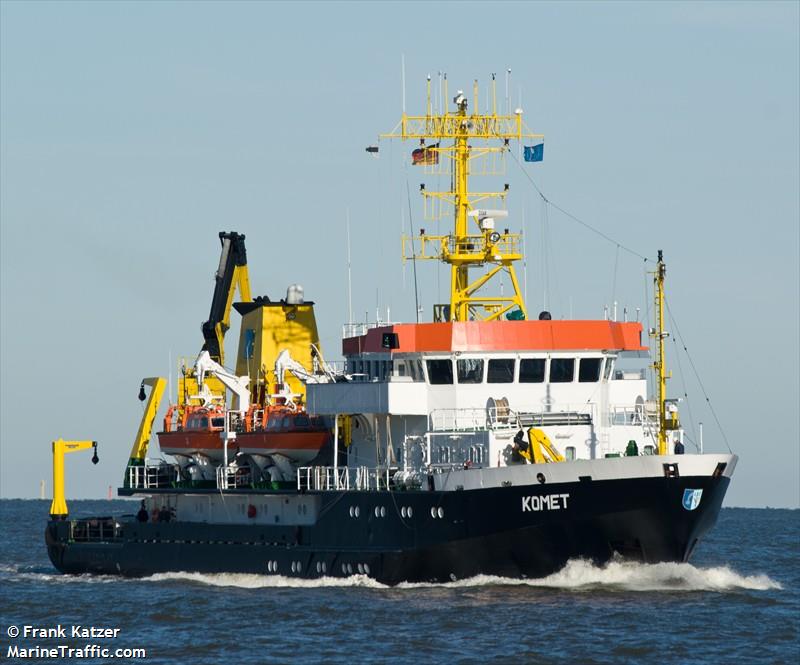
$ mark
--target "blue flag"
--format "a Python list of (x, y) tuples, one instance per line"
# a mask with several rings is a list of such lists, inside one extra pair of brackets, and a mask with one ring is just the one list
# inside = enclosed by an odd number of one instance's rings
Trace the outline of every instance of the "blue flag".
[(543, 161), (543, 156), (544, 144), (543, 143), (532, 146), (524, 146), (524, 162), (539, 162)]

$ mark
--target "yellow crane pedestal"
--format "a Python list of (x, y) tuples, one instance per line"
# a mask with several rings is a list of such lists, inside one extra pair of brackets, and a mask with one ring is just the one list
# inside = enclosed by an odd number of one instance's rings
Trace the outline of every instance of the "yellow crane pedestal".
[(95, 465), (99, 460), (97, 453), (97, 442), (88, 440), (76, 441), (66, 441), (61, 439), (52, 442), (53, 460), (53, 498), (50, 509), (50, 515), (52, 519), (65, 519), (68, 514), (64, 486), (64, 454), (94, 448), (94, 453), (92, 461)]

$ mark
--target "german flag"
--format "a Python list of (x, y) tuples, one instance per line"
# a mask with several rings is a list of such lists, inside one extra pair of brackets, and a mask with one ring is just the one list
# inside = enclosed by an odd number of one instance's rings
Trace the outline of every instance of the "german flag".
[(436, 144), (428, 147), (423, 146), (412, 151), (412, 165), (435, 165), (439, 163), (439, 156), (438, 149), (440, 144)]

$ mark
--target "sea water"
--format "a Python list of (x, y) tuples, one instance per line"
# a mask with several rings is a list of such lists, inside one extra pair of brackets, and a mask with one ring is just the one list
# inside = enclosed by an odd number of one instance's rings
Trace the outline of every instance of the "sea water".
[[(670, 663), (800, 663), (800, 510), (723, 508), (715, 528), (698, 547), (691, 564), (639, 564), (616, 559), (601, 568), (577, 559), (547, 578), (522, 580), (483, 576), (442, 584), (404, 584), (388, 588), (364, 576), (306, 581), (268, 575), (171, 573), (132, 580), (110, 577), (61, 575), (51, 566), (43, 542), (49, 502), (0, 500), (2, 543), (0, 547), (0, 657), (8, 662), (221, 663)], [(119, 501), (71, 501), (72, 516), (127, 514), (135, 503)], [(92, 657), (99, 651), (57, 652), (58, 658), (46, 658), (43, 650), (61, 647), (123, 649), (119, 658)], [(11, 627), (24, 631), (26, 626), (49, 629), (61, 627), (65, 637), (10, 637)], [(114, 638), (72, 637), (73, 626), (119, 629)], [(124, 649), (144, 649), (147, 658), (126, 658)], [(14, 655), (38, 646), (32, 659)]]

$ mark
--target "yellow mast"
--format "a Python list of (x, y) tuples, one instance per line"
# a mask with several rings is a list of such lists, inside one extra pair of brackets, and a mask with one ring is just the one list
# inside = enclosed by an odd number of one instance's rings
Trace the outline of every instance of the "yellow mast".
[(667, 455), (667, 429), (674, 429), (673, 423), (667, 421), (666, 408), (666, 384), (667, 376), (665, 364), (665, 340), (668, 334), (664, 330), (664, 282), (666, 270), (662, 250), (658, 250), (658, 260), (654, 278), (655, 312), (657, 319), (657, 327), (652, 335), (657, 339), (658, 349), (658, 359), (654, 362), (653, 366), (657, 373), (658, 387), (658, 411), (659, 417), (658, 440), (658, 455)]
[[(522, 121), (522, 110), (518, 109), (513, 115), (497, 115), (495, 103), (491, 113), (481, 114), (476, 107), (474, 113), (468, 114), (468, 101), (460, 90), (454, 98), (455, 112), (432, 113), (430, 102), (430, 81), (428, 81), (428, 102), (426, 116), (409, 116), (404, 113), (394, 131), (381, 138), (419, 139), (424, 163), (437, 162), (441, 154), (452, 161), (453, 173), (451, 190), (442, 192), (427, 191), (422, 184), (421, 193), (428, 199), (438, 199), (454, 206), (454, 232), (449, 235), (430, 235), (420, 231), (415, 252), (412, 238), (403, 238), (404, 258), (439, 260), (451, 266), (450, 306), (435, 308), (434, 319), (442, 321), (495, 320), (515, 309), (520, 310), (516, 317), (525, 318), (526, 311), (513, 263), (521, 259), (521, 235), (495, 231), (491, 210), (477, 210), (475, 206), (480, 201), (498, 198), (504, 203), (508, 189), (501, 192), (469, 192), (470, 163), (475, 158), (510, 150), (508, 141), (544, 137), (529, 132)], [(500, 273), (508, 274), (513, 293), (496, 295), (481, 293), (487, 283)], [(470, 269), (487, 266), (486, 273), (470, 282)], [(475, 140), (503, 141), (499, 147), (472, 145)], [(477, 229), (470, 232), (469, 217), (474, 219)], [(426, 147), (425, 140), (437, 140), (436, 144)], [(442, 146), (441, 141), (451, 141), (452, 145)], [(477, 83), (474, 83), (474, 94), (477, 101)]]

